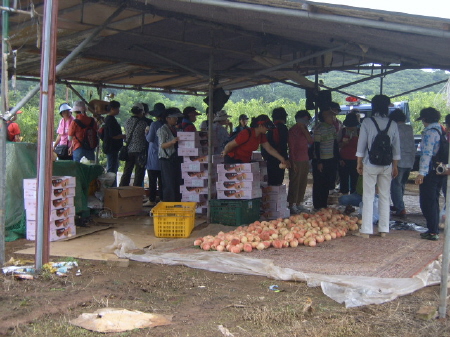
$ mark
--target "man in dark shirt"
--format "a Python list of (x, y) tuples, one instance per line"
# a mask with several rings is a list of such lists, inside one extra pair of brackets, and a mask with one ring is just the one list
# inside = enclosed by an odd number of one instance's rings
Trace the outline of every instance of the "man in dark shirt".
[[(103, 141), (102, 151), (106, 154), (107, 158), (107, 167), (106, 165), (107, 172), (112, 172), (116, 174), (118, 170), (119, 164), (118, 154), (120, 149), (123, 145), (123, 139), (126, 137), (122, 133), (121, 127), (115, 117), (117, 115), (120, 113), (120, 103), (116, 101), (110, 101), (110, 111), (104, 121), (103, 132), (100, 137)], [(117, 186), (117, 180), (115, 180), (113, 187)]]

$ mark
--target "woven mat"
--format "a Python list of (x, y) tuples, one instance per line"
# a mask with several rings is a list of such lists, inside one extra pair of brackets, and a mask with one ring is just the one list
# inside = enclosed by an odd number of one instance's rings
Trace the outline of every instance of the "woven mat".
[[(319, 244), (315, 247), (300, 246), (295, 248), (276, 249), (272, 248), (265, 250), (242, 254), (250, 257), (273, 260), (276, 266), (289, 268), (307, 273), (316, 273), (330, 275), (344, 275), (365, 276), (385, 278), (410, 278), (420, 272), (423, 268), (436, 259), (443, 252), (443, 239), (436, 241), (421, 240), (418, 232), (407, 230), (394, 230), (384, 238), (373, 236), (369, 239), (359, 238), (351, 235)], [(199, 250), (192, 248), (178, 248), (171, 251), (182, 254), (189, 254)]]

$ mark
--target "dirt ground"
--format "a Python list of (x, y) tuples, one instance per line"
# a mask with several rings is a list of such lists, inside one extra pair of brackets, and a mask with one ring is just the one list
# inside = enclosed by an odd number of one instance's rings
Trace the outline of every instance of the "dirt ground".
[[(101, 336), (105, 335), (73, 326), (68, 322), (83, 313), (90, 313), (104, 307), (121, 308), (159, 314), (172, 315), (172, 325), (107, 334), (113, 336), (234, 336), (238, 337), (263, 336), (444, 336), (450, 336), (450, 324), (448, 319), (418, 319), (416, 313), (422, 306), (438, 308), (439, 304), (439, 286), (428, 287), (388, 303), (348, 309), (325, 296), (319, 288), (309, 288), (305, 283), (276, 281), (262, 277), (216, 273), (179, 266), (168, 266), (130, 261), (128, 268), (100, 261), (78, 260), (81, 276), (75, 276), (75, 270), (64, 277), (44, 273), (33, 280), (16, 280), (10, 276), (0, 275), (0, 335), (11, 336)], [(417, 202), (417, 187), (408, 184), (406, 196), (409, 221), (424, 224)], [(24, 247), (26, 240), (18, 240), (6, 244), (6, 258), (14, 257), (23, 259), (25, 255), (13, 254)], [(270, 285), (278, 285), (280, 292), (269, 290)], [(52, 261), (62, 260), (55, 257)]]

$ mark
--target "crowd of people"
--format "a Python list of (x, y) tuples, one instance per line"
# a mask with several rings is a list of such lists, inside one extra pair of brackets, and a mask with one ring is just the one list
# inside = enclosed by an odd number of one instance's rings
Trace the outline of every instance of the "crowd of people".
[[(330, 193), (334, 193), (339, 185), (340, 204), (351, 206), (362, 206), (362, 226), (357, 236), (367, 238), (374, 233), (374, 201), (378, 202), (378, 234), (385, 237), (389, 230), (390, 213), (403, 218), (406, 214), (403, 194), (414, 162), (416, 150), (412, 126), (406, 123), (406, 116), (399, 108), (389, 113), (390, 99), (384, 95), (375, 95), (372, 100), (372, 117), (361, 120), (356, 108), (347, 114), (343, 122), (337, 118), (341, 107), (333, 101), (321, 106), (318, 115), (318, 121), (311, 130), (307, 129), (312, 119), (308, 110), (300, 110), (295, 115), (295, 124), (289, 129), (286, 125), (288, 114), (283, 107), (273, 109), (271, 118), (267, 115), (260, 115), (251, 119), (245, 114), (239, 115), (239, 124), (234, 129), (225, 110), (217, 111), (213, 121), (213, 153), (222, 155), (225, 163), (247, 163), (251, 161), (253, 151), (260, 149), (267, 166), (269, 185), (282, 185), (285, 178), (285, 170), (289, 169), (288, 203), (292, 215), (310, 210), (304, 205), (308, 173), (313, 172), (312, 199), (314, 210), (327, 207)], [(122, 150), (126, 148), (125, 164), (119, 186), (129, 186), (134, 170), (133, 186), (143, 186), (146, 172), (148, 177), (150, 196), (145, 206), (156, 205), (158, 193), (161, 201), (181, 201), (181, 158), (177, 155), (178, 141), (177, 131), (192, 132), (198, 131), (195, 123), (200, 112), (194, 107), (186, 107), (182, 112), (177, 108), (167, 108), (161, 103), (156, 103), (151, 111), (145, 103), (135, 103), (131, 109), (131, 117), (127, 119), (122, 128), (116, 118), (120, 111), (120, 102), (109, 101), (108, 112), (100, 128), (94, 118), (88, 117), (86, 103), (77, 100), (72, 108), (66, 102), (59, 107), (60, 120), (54, 145), (54, 149), (60, 159), (79, 161), (84, 157), (94, 161), (96, 144), (87, 139), (86, 135), (90, 129), (102, 140), (101, 148), (107, 159), (106, 170), (117, 174)], [(415, 181), (420, 187), (420, 206), (427, 223), (428, 231), (420, 235), (424, 239), (439, 240), (439, 196), (446, 182), (445, 175), (436, 172), (438, 148), (443, 147), (442, 139), (450, 128), (450, 115), (446, 117), (447, 131), (440, 123), (441, 113), (433, 108), (421, 109), (418, 121), (422, 121), (424, 126), (419, 173)], [(390, 161), (382, 164), (374, 163), (371, 152), (375, 140), (382, 131), (389, 135), (391, 154)], [(209, 127), (206, 120), (199, 128), (204, 131)]]

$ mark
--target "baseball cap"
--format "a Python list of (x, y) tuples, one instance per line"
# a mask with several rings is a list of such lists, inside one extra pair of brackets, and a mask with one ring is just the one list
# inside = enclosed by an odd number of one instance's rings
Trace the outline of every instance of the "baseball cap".
[(193, 113), (197, 116), (200, 115), (195, 107), (186, 107), (183, 111), (183, 115), (188, 116), (189, 114)]
[(249, 119), (247, 115), (246, 114), (242, 114), (239, 116), (239, 120), (248, 120)]

